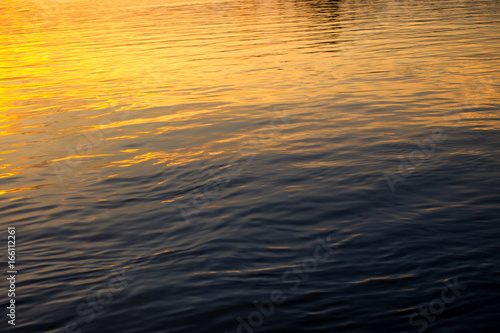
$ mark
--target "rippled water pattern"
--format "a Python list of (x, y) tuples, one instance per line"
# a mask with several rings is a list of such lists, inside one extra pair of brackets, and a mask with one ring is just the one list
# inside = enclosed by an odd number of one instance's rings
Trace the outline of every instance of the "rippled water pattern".
[[(7, 283), (1, 278), (2, 328), (18, 332), (152, 333), (205, 332), (499, 332), (500, 270), (499, 180), (500, 172), (500, 1), (390, 1), (234, 0), (230, 1), (132, 0), (5, 0), (0, 5), (0, 216), (3, 245), (10, 225), (17, 229), (18, 290), (15, 328), (6, 324)], [(452, 292), (448, 286), (458, 282), (460, 289)], [(111, 287), (120, 275), (119, 287)]]

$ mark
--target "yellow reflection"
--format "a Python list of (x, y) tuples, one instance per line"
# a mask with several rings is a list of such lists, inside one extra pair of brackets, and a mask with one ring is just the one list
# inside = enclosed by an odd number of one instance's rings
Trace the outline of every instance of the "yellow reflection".
[(6, 190), (0, 190), (0, 195), (4, 195), (5, 194), (18, 192), (30, 190), (36, 189), (38, 187), (20, 187), (18, 188), (14, 188)]
[(9, 199), (9, 201), (14, 201), (24, 199), (28, 197), (22, 196), (22, 197), (18, 197)]
[(140, 137), (135, 135), (133, 136), (128, 135), (126, 136), (120, 136), (107, 138), (104, 140), (111, 140), (128, 139), (134, 139)]
[(73, 155), (62, 158), (56, 159), (50, 161), (51, 163), (56, 162), (58, 162), (68, 160), (78, 160), (84, 158), (92, 158), (109, 156), (113, 156), (113, 154), (98, 154), (96, 155)]
[(18, 173), (0, 173), (0, 178), (4, 178), (13, 176), (17, 174)]
[[(415, 39), (420, 44), (418, 57), (409, 51), (407, 36), (401, 29), (419, 28), (394, 16), (394, 30), (390, 25), (379, 27), (365, 21), (350, 23), (351, 15), (362, 9), (349, 7), (336, 19), (320, 15), (309, 2), (271, 0), (261, 4), (251, 1), (236, 1), (237, 6), (224, 6), (224, 16), (218, 9), (207, 13), (207, 22), (200, 22), (200, 12), (185, 8), (196, 2), (183, 0), (159, 1), (145, 0), (139, 5), (132, 0), (72, 1), (42, 0), (4, 0), (0, 13), (0, 135), (6, 144), (0, 152), (5, 159), (0, 178), (11, 177), (28, 168), (9, 154), (22, 153), (11, 148), (24, 148), (22, 156), (43, 155), (39, 164), (104, 157), (117, 157), (102, 168), (126, 168), (140, 163), (180, 165), (215, 156), (225, 157), (236, 150), (240, 143), (258, 138), (260, 128), (241, 130), (234, 122), (247, 119), (258, 124), (264, 117), (258, 107), (281, 104), (302, 105), (290, 110), (290, 118), (313, 112), (308, 108), (313, 103), (328, 105), (324, 113), (318, 112), (311, 121), (353, 124), (357, 127), (304, 129), (300, 118), (280, 135), (283, 141), (306, 141), (312, 138), (342, 137), (357, 131), (384, 129), (388, 127), (403, 128), (409, 124), (423, 126), (451, 126), (442, 116), (452, 105), (446, 104), (439, 111), (431, 107), (437, 98), (454, 102), (466, 108), (462, 114), (468, 126), (479, 129), (500, 128), (497, 111), (491, 109), (500, 99), (493, 80), (470, 82), (472, 77), (488, 73), (479, 56), (466, 61), (443, 61), (443, 54), (456, 55), (453, 43), (441, 43), (438, 48)], [(162, 135), (214, 126), (220, 125), (221, 135), (198, 146), (179, 147), (163, 152), (160, 148), (126, 149), (128, 142), (139, 142), (147, 136)], [(94, 135), (93, 155), (68, 155), (66, 143), (73, 152), (79, 140), (87, 140), (86, 135)], [(302, 167), (331, 167), (345, 162), (303, 162), (295, 165)], [(445, 23), (435, 22), (433, 31), (447, 31)], [(463, 50), (475, 50), (475, 42), (461, 43)], [(310, 31), (326, 21), (331, 29)], [(328, 52), (312, 47), (312, 42), (323, 43)], [(174, 18), (171, 13), (180, 8), (183, 15)], [(368, 32), (365, 38), (355, 35), (360, 29)], [(306, 148), (307, 152), (321, 151), (326, 147)], [(420, 93), (435, 92), (416, 102)], [(345, 105), (359, 103), (366, 107), (358, 109)], [(396, 117), (399, 111), (408, 113), (404, 119)], [(396, 103), (395, 109), (388, 109), (388, 101)], [(261, 149), (272, 148), (280, 143), (275, 142)], [(153, 8), (157, 15), (145, 14)], [(414, 34), (425, 36), (425, 30)]]

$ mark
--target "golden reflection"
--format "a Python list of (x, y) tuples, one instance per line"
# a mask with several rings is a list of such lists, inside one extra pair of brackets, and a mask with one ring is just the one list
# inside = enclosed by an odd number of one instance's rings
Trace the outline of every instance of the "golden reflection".
[(168, 152), (168, 153), (159, 151), (161, 152), (150, 152), (138, 155), (130, 159), (116, 161), (110, 162), (114, 165), (118, 167), (128, 167), (133, 165), (142, 163), (147, 162), (151, 162), (152, 165), (157, 165), (162, 164), (166, 166), (183, 165), (195, 161), (200, 160), (204, 152), (194, 153), (190, 154), (189, 152)]
[(74, 160), (78, 161), (78, 160), (83, 158), (88, 159), (92, 158), (109, 156), (113, 156), (113, 154), (101, 154), (97, 155), (75, 155), (67, 156), (63, 158), (55, 159), (50, 161), (51, 163), (64, 161), (69, 160)]
[[(354, 132), (394, 131), (391, 138), (378, 138), (386, 141), (397, 140), (407, 126), (431, 127), (456, 125), (444, 116), (451, 109), (462, 109), (463, 124), (476, 129), (499, 129), (498, 112), (492, 107), (500, 103), (497, 74), (478, 55), (464, 59), (453, 55), (469, 54), (480, 47), (486, 53), (497, 54), (498, 46), (483, 40), (454, 43), (455, 35), (432, 37), (449, 38), (438, 45), (428, 42), (434, 31), (448, 31), (455, 23), (439, 20), (430, 27), (414, 24), (397, 15), (384, 22), (369, 19), (372, 7), (354, 8), (347, 2), (342, 4), (334, 16), (323, 14), (308, 2), (274, 0), (261, 4), (249, 1), (237, 1), (234, 7), (221, 4), (225, 14), (215, 7), (206, 11), (207, 21), (201, 20), (197, 9), (203, 2), (145, 0), (139, 5), (132, 0), (73, 1), (38, 0), (5, 0), (0, 11), (0, 119), (1, 155), (5, 158), (0, 177), (5, 178), (27, 173), (32, 165), (43, 166), (70, 160), (85, 161), (102, 158), (106, 163), (92, 167), (103, 169), (127, 168), (142, 163), (167, 166), (182, 165), (209, 157), (222, 159), (235, 154), (240, 143), (258, 139), (262, 122), (270, 116), (273, 105), (293, 105), (287, 111), (295, 123), (280, 127), (279, 139), (283, 142), (297, 142), (317, 138), (345, 137)], [(170, 148), (154, 147), (129, 148), (128, 144), (173, 139)], [(294, 165), (301, 167), (331, 167), (343, 162), (299, 162)], [(78, 143), (92, 141), (92, 154), (74, 155)], [(277, 140), (258, 145), (261, 150), (280, 149), (281, 142)], [(296, 148), (295, 153), (320, 151), (325, 148), (304, 146)], [(38, 160), (28, 167), (15, 153)], [(336, 143), (327, 148), (341, 149), (346, 143)], [(318, 128), (318, 123), (340, 124), (335, 126)], [(408, 31), (416, 31), (411, 42), (407, 41)], [(365, 20), (351, 16), (360, 10)], [(198, 135), (204, 135), (201, 143), (195, 140)], [(213, 24), (219, 19), (223, 18), (225, 24)], [(322, 111), (310, 112), (318, 106)], [(172, 12), (182, 13), (173, 18)]]
[(18, 192), (31, 190), (39, 188), (40, 187), (21, 187), (17, 188), (13, 188), (5, 190), (0, 190), (0, 195), (2, 195), (10, 193), (14, 193)]
[(28, 198), (24, 196), (21, 197), (17, 197), (9, 199), (9, 201), (14, 201)]
[(4, 178), (11, 177), (19, 173), (0, 173), (0, 178)]
[(179, 197), (178, 197), (168, 200), (161, 201), (162, 204), (167, 203), (169, 203), (182, 199), (183, 196)]
[[(200, 111), (184, 111), (183, 113), (159, 116), (154, 118), (142, 118), (125, 120), (108, 124), (97, 125), (95, 128), (100, 130), (104, 130), (117, 128), (127, 126), (146, 124), (153, 123), (167, 123), (171, 121), (178, 120), (185, 120), (194, 119), (194, 116), (199, 116), (212, 111), (208, 110), (202, 110)], [(193, 126), (184, 126), (184, 128), (193, 128), (196, 124), (191, 125)], [(141, 132), (144, 133), (150, 133), (148, 132)]]
[(111, 140), (128, 139), (134, 139), (140, 137), (136, 135), (127, 135), (125, 136), (121, 136), (106, 138), (103, 140)]

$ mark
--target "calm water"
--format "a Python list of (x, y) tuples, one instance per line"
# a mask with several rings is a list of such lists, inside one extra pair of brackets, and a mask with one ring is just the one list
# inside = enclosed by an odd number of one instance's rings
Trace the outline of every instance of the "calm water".
[(6, 264), (7, 226), (17, 227), (16, 327), (8, 325), (6, 273), (1, 280), (2, 330), (25, 332), (151, 333), (204, 332), (499, 332), (500, 276), (500, 84), (500, 1), (441, 1), (183, 0), (105, 1), (6, 0), (0, 4), (0, 210), (3, 268)]

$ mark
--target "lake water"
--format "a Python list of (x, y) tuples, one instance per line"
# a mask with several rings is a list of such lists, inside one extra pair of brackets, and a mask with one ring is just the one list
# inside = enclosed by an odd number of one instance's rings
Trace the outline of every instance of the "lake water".
[[(0, 6), (0, 216), (3, 245), (7, 238), (7, 227), (16, 227), (16, 326), (7, 323), (7, 272), (1, 280), (2, 331), (63, 333), (294, 332), (499, 332), (500, 272), (500, 1), (460, 1), (192, 0), (81, 0), (5, 0)], [(7, 244), (2, 251), (3, 267), (7, 270)]]

